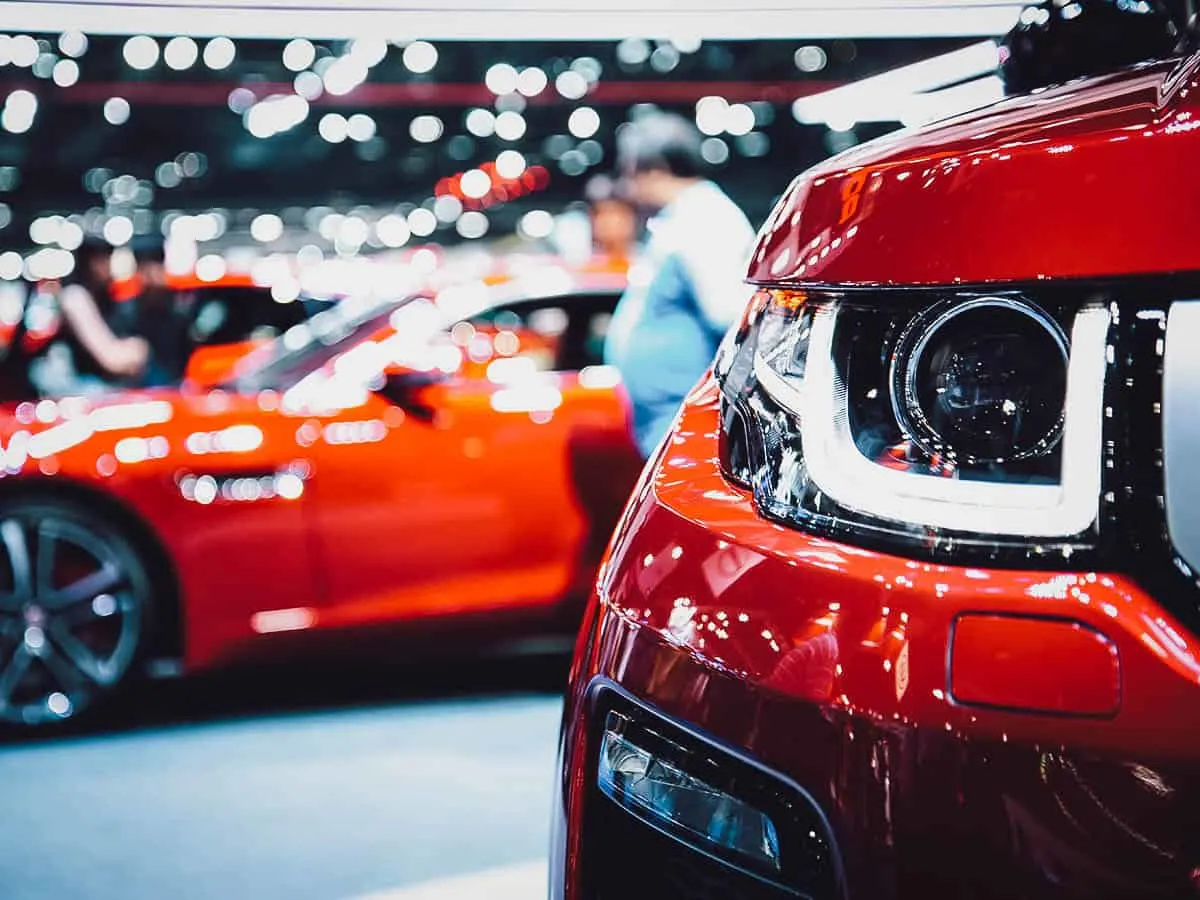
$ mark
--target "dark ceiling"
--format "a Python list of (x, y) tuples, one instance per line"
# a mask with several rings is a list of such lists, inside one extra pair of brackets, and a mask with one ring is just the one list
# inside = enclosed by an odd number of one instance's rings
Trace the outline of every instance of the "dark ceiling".
[[(117, 208), (134, 218), (140, 232), (157, 228), (163, 212), (224, 207), (242, 219), (258, 210), (284, 213), (294, 222), (308, 207), (419, 204), (432, 196), (437, 180), (479, 165), (511, 147), (551, 173), (546, 189), (489, 210), (494, 232), (511, 227), (517, 215), (535, 206), (554, 210), (582, 196), (586, 180), (611, 165), (615, 130), (642, 102), (694, 116), (698, 98), (713, 94), (752, 105), (756, 115), (752, 135), (716, 137), (714, 176), (758, 219), (795, 172), (843, 146), (896, 127), (882, 124), (861, 126), (851, 135), (795, 122), (789, 108), (796, 98), (971, 43), (941, 40), (705, 42), (697, 48), (658, 43), (441, 42), (433, 69), (420, 75), (406, 67), (404, 47), (390, 43), (363, 83), (345, 95), (314, 95), (303, 121), (276, 136), (255, 137), (235, 109), (273, 95), (294, 95), (296, 73), (283, 64), (284, 41), (238, 40), (233, 63), (216, 71), (204, 64), (204, 40), (196, 42), (201, 59), (179, 71), (164, 62), (165, 39), (156, 40), (155, 63), (143, 71), (130, 67), (125, 38), (91, 37), (81, 55), (78, 36), (38, 35), (38, 58), (33, 66), (0, 65), (0, 97), (20, 88), (38, 96), (33, 125), (21, 134), (0, 134), (0, 215), (0, 247), (22, 250), (29, 246), (29, 223), (43, 214), (80, 215), (92, 226)], [(535, 96), (498, 98), (484, 82), (490, 66), (501, 63), (544, 70), (549, 85)], [(524, 118), (526, 131), (517, 141), (469, 134), (464, 117), (478, 107), (496, 113), (508, 107)], [(320, 120), (330, 112), (371, 116), (374, 136), (332, 143), (320, 135)], [(569, 114), (582, 104), (599, 112), (599, 129), (586, 145), (568, 131)], [(596, 79), (586, 97), (572, 101), (555, 89), (556, 77), (572, 68)], [(349, 50), (343, 42), (315, 42), (315, 57), (304, 69), (321, 71)], [(413, 118), (433, 115), (442, 121), (441, 135), (427, 144), (411, 138)], [(31, 51), (27, 39), (0, 39), (0, 59)], [(126, 174), (140, 188), (114, 192), (113, 183)], [(180, 44), (169, 58), (179, 65), (190, 57), (191, 49)], [(54, 69), (74, 53), (79, 70), (73, 85), (71, 65)], [(306, 62), (306, 47), (299, 46), (291, 62)], [(797, 50), (809, 48), (799, 65)]]

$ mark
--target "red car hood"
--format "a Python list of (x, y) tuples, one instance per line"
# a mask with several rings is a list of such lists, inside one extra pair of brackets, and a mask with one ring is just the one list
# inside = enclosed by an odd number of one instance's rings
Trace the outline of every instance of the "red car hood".
[(762, 284), (793, 283), (931, 285), (1145, 274), (1200, 268), (1200, 246), (1195, 241), (1200, 215), (1190, 183), (1200, 151), (1200, 120), (1195, 116), (1200, 54), (1187, 59), (1154, 63), (999, 102), (987, 108), (914, 131), (898, 132), (835, 157), (797, 177), (763, 228), (750, 263), (749, 280)]

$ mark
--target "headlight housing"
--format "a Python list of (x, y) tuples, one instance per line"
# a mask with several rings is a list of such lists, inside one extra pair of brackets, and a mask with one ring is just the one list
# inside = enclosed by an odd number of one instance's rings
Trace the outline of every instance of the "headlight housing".
[(1093, 548), (1098, 540), (1105, 380), (1112, 311), (1102, 303), (1077, 299), (1033, 298), (1019, 291), (959, 292), (901, 292), (761, 290), (755, 294), (741, 323), (725, 338), (714, 369), (722, 394), (721, 463), (728, 478), (751, 488), (763, 514), (824, 534), (931, 557), (975, 551), (984, 556), (1062, 557)]

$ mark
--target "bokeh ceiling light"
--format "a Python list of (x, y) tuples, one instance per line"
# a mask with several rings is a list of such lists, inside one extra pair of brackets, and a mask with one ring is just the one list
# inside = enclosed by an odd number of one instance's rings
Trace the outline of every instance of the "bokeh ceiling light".
[(14, 134), (23, 134), (32, 128), (38, 109), (37, 97), (31, 91), (19, 89), (9, 93), (0, 116), (0, 125), (5, 130)]
[(302, 71), (296, 75), (293, 81), (293, 88), (297, 94), (310, 101), (317, 100), (324, 92), (324, 83), (319, 75), (311, 71)]
[(402, 59), (406, 68), (415, 73), (420, 74), (428, 73), (436, 66), (438, 59), (438, 52), (435, 46), (425, 41), (414, 41), (404, 48)]
[(821, 47), (814, 45), (805, 45), (796, 50), (794, 56), (794, 63), (797, 69), (803, 72), (812, 73), (822, 70), (827, 64), (828, 58), (826, 53)]
[(419, 143), (431, 143), (437, 141), (442, 135), (444, 131), (444, 125), (441, 119), (436, 116), (427, 114), (415, 117), (410, 124), (409, 132), (411, 137)]
[(340, 143), (346, 140), (348, 136), (348, 123), (345, 117), (338, 113), (326, 113), (318, 122), (318, 132), (320, 137), (329, 143)]
[(583, 76), (589, 85), (595, 84), (599, 79), (603, 71), (603, 67), (600, 61), (594, 57), (588, 56), (576, 58), (570, 65), (570, 70)]
[(468, 132), (477, 137), (485, 138), (491, 136), (495, 129), (495, 115), (489, 110), (481, 108), (475, 108), (468, 111), (464, 119), (464, 124)]
[(20, 254), (14, 251), (7, 251), (0, 254), (0, 279), (9, 280), (15, 280), (20, 278), (24, 267), (23, 260)]
[(574, 70), (569, 69), (559, 74), (555, 81), (555, 87), (559, 94), (566, 99), (571, 100), (582, 99), (588, 92), (589, 84), (585, 76)]
[(729, 104), (725, 98), (717, 96), (706, 96), (697, 101), (695, 109), (695, 119), (697, 127), (704, 135), (715, 136), (725, 131), (727, 117), (729, 110)]
[(725, 116), (725, 131), (732, 135), (738, 136), (747, 134), (754, 129), (755, 123), (754, 111), (748, 105), (739, 103), (730, 105)]
[(51, 77), (58, 58), (55, 54), (47, 51), (40, 53), (33, 66), (32, 71), (35, 77), (45, 79)]
[(103, 236), (112, 246), (121, 246), (126, 244), (133, 238), (134, 230), (132, 219), (119, 214), (110, 218), (103, 225)]
[(473, 199), (481, 199), (489, 193), (492, 187), (492, 182), (487, 173), (479, 169), (472, 169), (462, 175), (460, 186), (463, 194), (467, 197)]
[(342, 56), (335, 60), (324, 72), (322, 76), (325, 91), (334, 96), (343, 96), (349, 93), (365, 81), (369, 74), (366, 66), (362, 61), (351, 56)]
[(375, 120), (369, 115), (362, 113), (355, 113), (347, 121), (347, 135), (350, 139), (362, 143), (370, 140), (376, 135), (377, 127)]
[(645, 63), (650, 57), (652, 50), (649, 42), (640, 38), (627, 38), (618, 44), (616, 51), (619, 62), (627, 66), (636, 66)]
[(379, 240), (385, 247), (396, 248), (404, 246), (409, 240), (411, 236), (411, 231), (407, 222), (403, 217), (395, 214), (388, 214), (379, 219), (375, 227), (376, 234)]
[(61, 224), (57, 238), (57, 242), (63, 250), (73, 251), (82, 245), (85, 235), (82, 227), (76, 222), (68, 220)]
[(128, 67), (141, 71), (149, 70), (158, 63), (159, 55), (159, 45), (152, 37), (145, 35), (137, 35), (127, 39), (123, 47), (123, 57)]
[(501, 152), (497, 157), (495, 165), (497, 174), (506, 179), (514, 179), (520, 177), (525, 171), (527, 164), (525, 158), (519, 151), (509, 149)]
[(426, 237), (432, 234), (437, 228), (437, 219), (433, 212), (422, 207), (418, 207), (408, 214), (407, 223), (413, 235), (420, 237)]
[(660, 73), (666, 73), (675, 69), (679, 64), (681, 57), (680, 52), (670, 43), (659, 45), (652, 53), (650, 59), (651, 68)]
[(59, 49), (65, 56), (77, 59), (81, 57), (86, 53), (89, 43), (87, 36), (78, 31), (68, 31), (60, 35), (58, 42)]
[(73, 85), (78, 81), (80, 74), (80, 69), (78, 64), (72, 59), (62, 59), (57, 62), (54, 67), (52, 73), (52, 78), (55, 84), (60, 87), (69, 87)]
[(191, 37), (183, 36), (178, 36), (170, 39), (165, 46), (163, 52), (163, 60), (168, 67), (177, 71), (183, 71), (193, 66), (199, 58), (199, 47)]
[(9, 58), (14, 66), (25, 68), (33, 67), (40, 53), (40, 49), (36, 40), (31, 35), (19, 34), (12, 37), (8, 44)]
[(261, 243), (270, 243), (276, 241), (283, 235), (284, 227), (282, 219), (278, 215), (267, 213), (256, 216), (252, 221), (250, 227), (250, 232), (253, 239)]
[(105, 119), (109, 124), (116, 125), (121, 125), (127, 122), (130, 116), (131, 110), (129, 102), (125, 99), (121, 97), (113, 97), (104, 102), (103, 109), (103, 114)]
[(433, 206), (433, 211), (439, 222), (446, 223), (451, 223), (455, 221), (462, 215), (464, 208), (459, 198), (451, 194), (444, 194), (437, 197)]
[(180, 166), (172, 160), (161, 164), (155, 169), (155, 181), (161, 187), (167, 189), (178, 187), (182, 182), (182, 174)]
[(311, 41), (301, 38), (296, 38), (287, 43), (282, 52), (282, 61), (285, 67), (291, 71), (300, 72), (312, 65), (316, 57), (316, 49)]
[(485, 75), (485, 85), (494, 95), (501, 96), (512, 92), (517, 89), (519, 74), (512, 65), (505, 63), (496, 63), (489, 67)]
[(523, 215), (519, 222), (518, 229), (521, 234), (532, 239), (543, 239), (549, 237), (554, 231), (554, 220), (552, 215), (544, 210), (531, 210)]
[(520, 140), (525, 134), (527, 126), (524, 117), (519, 113), (512, 111), (506, 111), (497, 116), (495, 126), (495, 135), (505, 141), (514, 142)]
[(233, 63), (236, 57), (236, 48), (234, 42), (226, 37), (215, 37), (207, 42), (203, 51), (203, 60), (206, 66), (217, 71), (227, 68)]
[(527, 97), (535, 97), (545, 90), (548, 84), (548, 77), (542, 69), (535, 67), (530, 67), (521, 71), (518, 77), (517, 89), (520, 94)]
[(600, 127), (601, 121), (598, 113), (590, 107), (577, 107), (570, 115), (568, 121), (568, 128), (572, 135), (580, 139), (589, 138), (596, 134)]
[(469, 240), (481, 238), (488, 232), (490, 224), (488, 218), (484, 213), (477, 211), (467, 211), (456, 222), (456, 229), (460, 236)]
[(359, 61), (368, 68), (372, 68), (378, 65), (386, 58), (388, 50), (388, 43), (380, 38), (357, 38), (350, 44), (348, 54)]
[(292, 95), (273, 95), (256, 104), (246, 111), (243, 117), (245, 128), (257, 138), (266, 139), (294, 128), (307, 118), (309, 111), (309, 104), (302, 96)]
[(730, 153), (729, 146), (725, 141), (718, 137), (708, 137), (702, 142), (701, 149), (701, 153), (704, 159), (709, 163), (713, 165), (720, 165), (725, 163), (729, 159)]

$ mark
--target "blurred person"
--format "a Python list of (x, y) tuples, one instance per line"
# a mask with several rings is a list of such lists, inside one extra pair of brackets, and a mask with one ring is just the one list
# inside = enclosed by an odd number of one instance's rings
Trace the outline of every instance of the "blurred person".
[(62, 319), (57, 337), (30, 363), (30, 380), (40, 393), (56, 396), (97, 394), (143, 373), (148, 361), (149, 344), (137, 336), (121, 336), (111, 327), (116, 305), (112, 297), (111, 247), (96, 239), (87, 239), (75, 252), (75, 263), (71, 274), (63, 281), (57, 297)]
[(605, 361), (619, 369), (631, 400), (634, 436), (642, 457), (648, 457), (667, 431), (679, 405), (710, 364), (723, 337), (743, 309), (748, 295), (742, 279), (755, 232), (744, 213), (717, 185), (705, 177), (700, 133), (690, 122), (675, 114), (655, 113), (627, 124), (618, 140), (617, 163), (631, 198), (654, 215), (647, 225), (650, 236), (642, 264), (631, 274), (630, 285), (618, 304), (605, 343)]
[(150, 387), (177, 383), (182, 379), (187, 361), (187, 322), (182, 309), (188, 298), (182, 298), (167, 283), (165, 244), (157, 238), (149, 237), (135, 241), (132, 247), (141, 291), (129, 302), (128, 316), (124, 318), (123, 327), (147, 341), (149, 348), (149, 358), (145, 369), (137, 381), (139, 386)]
[(608, 271), (626, 272), (636, 254), (639, 228), (639, 219), (637, 207), (616, 182), (606, 176), (595, 176), (584, 189), (589, 205), (589, 211), (595, 265)]

